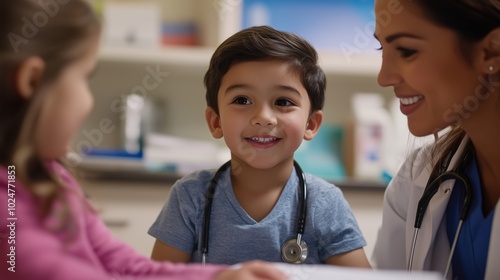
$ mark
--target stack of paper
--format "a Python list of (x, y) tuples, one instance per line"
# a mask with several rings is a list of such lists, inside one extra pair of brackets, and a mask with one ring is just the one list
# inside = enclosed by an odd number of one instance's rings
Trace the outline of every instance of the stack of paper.
[(362, 268), (352, 268), (327, 265), (297, 265), (280, 263), (276, 264), (285, 271), (288, 277), (288, 280), (345, 280), (402, 280), (406, 279), (417, 280), (443, 280), (440, 274), (433, 272), (413, 272), (410, 274), (406, 271), (368, 269)]
[(149, 134), (146, 138), (143, 154), (143, 159), (146, 165), (172, 165), (176, 166), (176, 171), (180, 174), (186, 174), (196, 170), (217, 168), (230, 158), (227, 148), (224, 148), (212, 142), (182, 138), (163, 134)]

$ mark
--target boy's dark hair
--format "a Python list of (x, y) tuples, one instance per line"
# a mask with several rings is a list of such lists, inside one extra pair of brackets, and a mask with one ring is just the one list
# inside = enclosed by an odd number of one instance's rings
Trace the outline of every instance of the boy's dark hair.
[(207, 71), (204, 78), (204, 82), (206, 87), (206, 96), (207, 106), (211, 107), (219, 115), (219, 111), (217, 97), (223, 76), (227, 73), (230, 67), (239, 62), (255, 61), (278, 60), (286, 62), (290, 65), (290, 70), (298, 73), (304, 87), (307, 91), (311, 104), (311, 113), (322, 109), (324, 104), (324, 94), (326, 86), (326, 78), (324, 73), (318, 64), (318, 56), (316, 50), (304, 39), (294, 34), (277, 30), (268, 26), (256, 26), (239, 31), (227, 39), (217, 48), (212, 57)]

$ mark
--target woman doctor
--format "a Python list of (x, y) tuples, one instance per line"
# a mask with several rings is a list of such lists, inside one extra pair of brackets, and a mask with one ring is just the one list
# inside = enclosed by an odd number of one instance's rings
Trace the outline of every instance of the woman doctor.
[[(384, 199), (382, 227), (379, 231), (372, 261), (379, 268), (439, 271), (449, 279), (500, 279), (500, 153), (500, 0), (375, 0), (376, 25), (375, 34), (382, 47), (382, 64), (378, 78), (379, 84), (384, 87), (392, 87), (396, 96), (400, 101), (401, 112), (406, 115), (411, 133), (416, 136), (435, 135), (437, 141), (412, 153), (387, 188)], [(417, 211), (420, 215), (416, 222), (420, 223), (418, 231), (414, 229)], [(419, 207), (419, 202), (426, 188), (425, 196)]]

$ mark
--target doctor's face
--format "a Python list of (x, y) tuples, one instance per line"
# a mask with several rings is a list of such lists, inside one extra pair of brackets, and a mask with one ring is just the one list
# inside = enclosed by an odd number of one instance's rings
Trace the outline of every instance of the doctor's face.
[(382, 64), (378, 77), (378, 83), (384, 87), (392, 87), (396, 96), (400, 101), (400, 108), (402, 113), (407, 116), (409, 129), (416, 136), (423, 136), (435, 133), (453, 123), (469, 121), (464, 117), (463, 106), (465, 101), (473, 95), (479, 83), (478, 78), (482, 73), (478, 70), (474, 69), (473, 64), (465, 58), (458, 35), (454, 31), (437, 25), (430, 21), (415, 1), (400, 0), (398, 9), (394, 9), (394, 0), (375, 0), (375, 13), (377, 22), (375, 34), (381, 45), (382, 51)]

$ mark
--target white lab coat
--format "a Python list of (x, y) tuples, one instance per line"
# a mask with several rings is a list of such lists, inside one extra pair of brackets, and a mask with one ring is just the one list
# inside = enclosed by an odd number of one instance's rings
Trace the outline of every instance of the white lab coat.
[[(384, 199), (382, 224), (377, 237), (372, 259), (373, 265), (378, 268), (385, 269), (398, 269), (406, 270), (410, 256), (411, 248), (414, 232), (414, 226), (417, 204), (423, 193), (432, 169), (430, 161), (430, 147), (428, 146), (417, 150), (408, 157), (402, 167), (386, 189)], [(450, 250), (446, 229), (446, 223), (443, 217), (455, 180), (450, 180), (442, 183), (439, 189), (430, 202), (418, 234), (413, 262), (413, 270), (427, 270), (438, 271), (444, 274)], [(497, 202), (494, 215), (485, 276), (485, 280), (500, 280), (500, 203)], [(470, 140), (466, 138), (462, 142), (453, 157), (447, 170), (454, 169), (460, 161), (465, 145)], [(448, 278), (451, 279), (451, 270)]]

